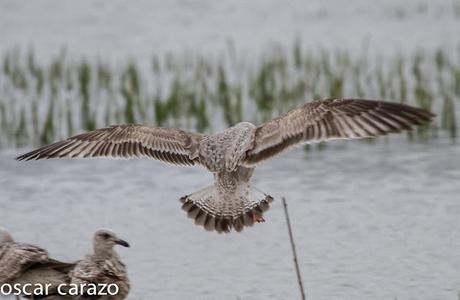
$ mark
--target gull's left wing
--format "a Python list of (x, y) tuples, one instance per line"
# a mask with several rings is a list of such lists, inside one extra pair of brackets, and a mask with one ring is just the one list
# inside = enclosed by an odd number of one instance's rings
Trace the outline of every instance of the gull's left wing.
[(326, 99), (307, 103), (291, 111), (284, 115), (262, 124), (256, 129), (253, 147), (248, 151), (244, 164), (250, 166), (254, 165), (279, 153), (297, 144), (318, 142), (333, 139), (356, 139), (384, 135), (388, 133), (395, 133), (410, 129), (414, 126), (427, 123), (435, 116), (426, 110), (396, 103), (357, 99)]

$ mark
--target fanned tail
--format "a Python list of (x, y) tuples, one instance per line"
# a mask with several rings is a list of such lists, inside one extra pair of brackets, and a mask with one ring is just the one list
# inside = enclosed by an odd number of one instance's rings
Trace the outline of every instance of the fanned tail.
[(195, 220), (195, 224), (203, 227), (209, 231), (216, 231), (219, 233), (229, 233), (232, 228), (238, 232), (241, 232), (245, 226), (252, 226), (255, 222), (264, 222), (263, 213), (268, 210), (273, 199), (272, 197), (261, 192), (244, 184), (234, 193), (221, 194), (214, 185), (203, 189), (190, 195), (182, 197), (180, 200), (183, 204), (182, 209), (186, 211), (188, 216)]

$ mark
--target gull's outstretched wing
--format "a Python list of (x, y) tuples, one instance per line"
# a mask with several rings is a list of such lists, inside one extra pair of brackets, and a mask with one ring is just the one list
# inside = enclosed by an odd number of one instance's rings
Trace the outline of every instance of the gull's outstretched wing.
[(435, 116), (429, 111), (401, 104), (387, 102), (356, 99), (327, 99), (307, 103), (281, 116), (263, 124), (256, 129), (253, 148), (248, 151), (244, 164), (253, 165), (271, 157), (296, 144), (317, 142), (332, 139), (353, 139), (371, 137), (399, 132), (403, 130), (411, 129), (415, 125), (421, 125), (429, 122)]
[(46, 264), (49, 260), (47, 251), (37, 246), (19, 243), (12, 242), (10, 243), (5, 243), (0, 245), (0, 283), (8, 282), (18, 277), (29, 268), (37, 264)]
[(198, 162), (198, 148), (202, 135), (197, 133), (190, 133), (182, 130), (176, 129), (163, 128), (132, 124), (126, 124), (122, 125), (116, 125), (106, 128), (99, 129), (71, 137), (65, 140), (57, 142), (22, 155), (17, 158), (19, 160), (26, 160), (54, 158), (72, 158), (105, 157), (127, 159), (145, 157), (157, 159), (169, 163), (192, 166)]

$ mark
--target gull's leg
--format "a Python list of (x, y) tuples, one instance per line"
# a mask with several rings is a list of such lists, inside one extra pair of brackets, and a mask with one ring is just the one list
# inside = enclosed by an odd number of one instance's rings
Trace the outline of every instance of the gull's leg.
[(265, 199), (259, 202), (259, 204), (256, 208), (252, 213), (254, 223), (255, 222), (260, 223), (265, 222), (265, 220), (263, 217), (263, 212), (267, 211), (269, 208), (269, 204), (273, 201), (273, 197), (272, 197), (269, 195), (265, 195)]

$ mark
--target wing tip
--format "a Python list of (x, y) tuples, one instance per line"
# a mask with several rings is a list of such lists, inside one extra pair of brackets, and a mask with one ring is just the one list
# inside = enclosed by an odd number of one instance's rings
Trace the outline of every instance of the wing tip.
[(29, 152), (22, 155), (15, 157), (14, 159), (19, 162), (34, 160), (36, 160), (40, 159), (39, 156), (40, 155), (36, 155), (32, 152)]

